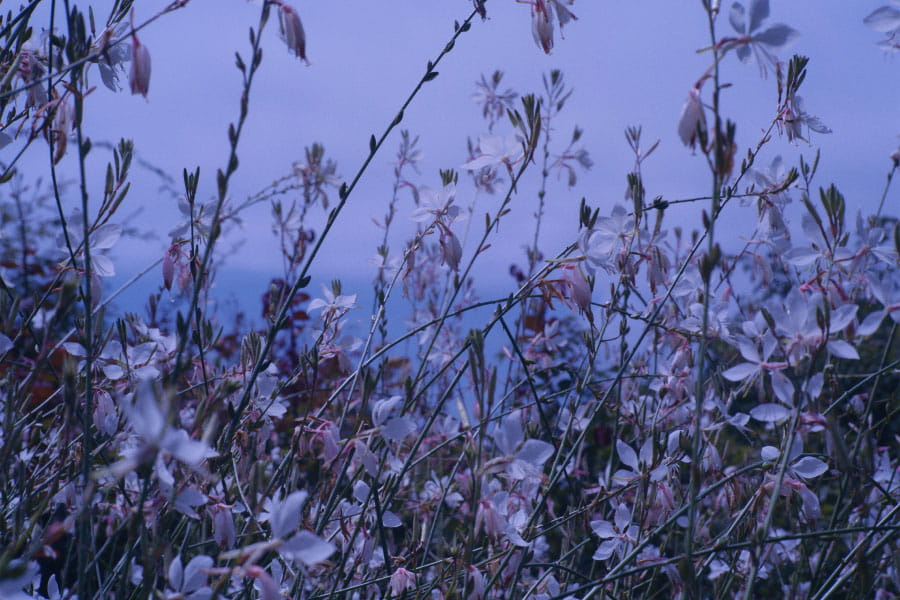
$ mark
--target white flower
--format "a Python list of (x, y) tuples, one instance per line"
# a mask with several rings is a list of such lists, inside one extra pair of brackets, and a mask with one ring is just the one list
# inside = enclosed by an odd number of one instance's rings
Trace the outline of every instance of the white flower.
[(638, 527), (632, 524), (632, 513), (625, 503), (620, 503), (616, 510), (613, 522), (603, 520), (591, 521), (591, 527), (595, 534), (603, 540), (593, 556), (593, 560), (607, 560), (614, 554), (623, 555), (627, 550), (637, 539), (639, 531)]
[(312, 300), (309, 305), (308, 310), (312, 311), (324, 308), (323, 317), (345, 312), (356, 307), (357, 294), (349, 295), (343, 295), (334, 293), (323, 284), (322, 289), (325, 299), (317, 298)]
[(214, 561), (210, 556), (200, 555), (195, 557), (183, 568), (180, 555), (175, 557), (169, 566), (168, 575), (169, 589), (164, 597), (168, 600), (206, 600), (212, 597), (214, 591), (206, 585), (208, 577), (206, 571), (212, 567)]
[(412, 590), (416, 588), (415, 574), (402, 567), (400, 567), (395, 570), (390, 579), (390, 587), (393, 594), (394, 595), (399, 597), (406, 589)]
[[(92, 274), (97, 277), (110, 277), (115, 275), (115, 267), (111, 259), (101, 252), (111, 248), (117, 243), (121, 236), (123, 230), (121, 225), (106, 223), (92, 230), (89, 235)], [(69, 216), (68, 221), (69, 225), (68, 238), (72, 248), (76, 253), (76, 257), (83, 257), (84, 249), (79, 247), (83, 245), (82, 212), (76, 209)], [(64, 236), (60, 235), (57, 239), (57, 245), (62, 253), (68, 257), (68, 250)]]
[(790, 142), (796, 139), (807, 141), (803, 136), (802, 128), (804, 125), (810, 130), (818, 133), (825, 134), (831, 133), (833, 131), (828, 127), (817, 117), (810, 115), (806, 112), (804, 101), (801, 96), (793, 96), (786, 101), (778, 120), (779, 129), (784, 132)]
[(461, 168), (471, 171), (476, 171), (486, 167), (490, 167), (502, 164), (509, 168), (521, 159), (523, 152), (522, 144), (513, 132), (505, 137), (490, 135), (483, 135), (479, 137), (478, 149), (479, 155), (471, 161), (463, 164)]
[(516, 410), (506, 416), (499, 427), (494, 430), (493, 438), (498, 448), (505, 456), (497, 460), (505, 466), (506, 473), (514, 480), (532, 480), (539, 479), (545, 462), (554, 454), (554, 445), (541, 440), (533, 439), (524, 440), (521, 411)]
[(96, 56), (96, 60), (98, 64), (102, 81), (106, 87), (115, 92), (119, 90), (118, 80), (120, 72), (124, 72), (126, 63), (132, 59), (132, 47), (122, 42), (112, 45), (112, 41), (117, 41), (125, 37), (130, 26), (123, 21), (113, 27), (107, 27), (97, 37), (91, 50)]
[(418, 193), (420, 200), (419, 205), (413, 213), (411, 218), (417, 222), (440, 221), (446, 219), (450, 223), (460, 215), (460, 208), (453, 204), (457, 187), (452, 183), (438, 190), (434, 190), (426, 186), (419, 187)]
[(133, 402), (122, 402), (121, 406), (127, 417), (131, 429), (137, 437), (133, 444), (122, 452), (124, 458), (110, 468), (111, 473), (118, 476), (123, 476), (141, 464), (153, 462), (159, 478), (172, 479), (160, 453), (167, 454), (195, 470), (199, 469), (202, 462), (219, 454), (204, 442), (191, 439), (185, 430), (171, 426), (167, 421), (167, 411), (161, 404), (156, 392), (150, 383), (142, 383)]
[(320, 563), (327, 559), (336, 549), (334, 545), (309, 531), (302, 530), (294, 535), (289, 535), (300, 526), (300, 513), (307, 496), (306, 491), (295, 491), (282, 500), (277, 497), (266, 501), (265, 507), (267, 512), (259, 518), (261, 522), (269, 522), (272, 534), (272, 538), (280, 542), (278, 549), (279, 554), (284, 558), (310, 566)]
[(748, 9), (738, 2), (733, 2), (729, 16), (729, 21), (735, 31), (740, 34), (735, 43), (736, 52), (738, 57), (742, 62), (747, 63), (751, 57), (751, 53), (756, 56), (761, 75), (766, 76), (766, 63), (774, 65), (777, 61), (774, 52), (788, 45), (798, 37), (798, 32), (792, 28), (781, 23), (777, 23), (762, 30), (760, 28), (769, 15), (769, 0), (750, 0)]
[(635, 232), (635, 221), (620, 204), (613, 207), (612, 216), (598, 219), (594, 229), (585, 231), (579, 242), (579, 247), (585, 258), (585, 267), (592, 275), (597, 267), (601, 267), (610, 272), (614, 271), (613, 255), (628, 249)]

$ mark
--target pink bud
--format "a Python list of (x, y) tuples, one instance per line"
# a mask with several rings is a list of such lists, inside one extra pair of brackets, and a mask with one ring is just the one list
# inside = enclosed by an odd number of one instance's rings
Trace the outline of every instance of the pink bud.
[(591, 298), (591, 289), (577, 265), (573, 264), (567, 264), (562, 266), (563, 274), (563, 281), (567, 290), (570, 301), (582, 312), (586, 312), (590, 314)]
[(696, 146), (699, 130), (706, 131), (706, 122), (699, 87), (695, 86), (690, 89), (688, 98), (683, 107), (678, 127), (678, 132), (681, 139), (684, 144), (692, 149)]
[(458, 271), (462, 253), (462, 247), (457, 237), (447, 227), (442, 227), (440, 238), (440, 243), (442, 251), (442, 263), (446, 263), (453, 271)]
[(175, 271), (175, 265), (179, 257), (179, 253), (177, 245), (174, 245), (165, 252), (162, 265), (162, 269), (164, 285), (167, 290), (171, 290)]
[(132, 35), (132, 62), (130, 76), (130, 85), (132, 94), (141, 94), (146, 98), (149, 89), (149, 85), (151, 70), (151, 61), (149, 53), (145, 45), (140, 42), (136, 34)]
[(543, 50), (548, 55), (553, 47), (553, 34), (552, 13), (547, 0), (534, 0), (532, 6), (532, 30), (535, 41)]
[(294, 8), (285, 4), (280, 4), (279, 13), (279, 19), (281, 35), (287, 45), (290, 52), (308, 63), (306, 55), (306, 44), (305, 33), (299, 16)]
[(475, 7), (476, 11), (483, 20), (487, 18), (485, 5), (484, 4), (486, 0), (473, 0)]

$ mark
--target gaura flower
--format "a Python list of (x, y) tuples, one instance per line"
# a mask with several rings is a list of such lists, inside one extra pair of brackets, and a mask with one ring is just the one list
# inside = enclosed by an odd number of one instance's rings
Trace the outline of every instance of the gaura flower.
[(453, 271), (458, 271), (462, 253), (462, 247), (458, 239), (449, 228), (438, 222), (440, 229), (440, 243), (442, 254), (442, 263), (446, 263)]
[(479, 137), (478, 149), (479, 155), (461, 166), (461, 168), (470, 171), (475, 171), (485, 168), (503, 164), (509, 169), (522, 158), (523, 152), (522, 144), (514, 132), (504, 137), (492, 135), (483, 135)]
[(591, 290), (589, 284), (576, 264), (566, 264), (562, 266), (563, 279), (563, 283), (570, 301), (578, 308), (579, 312), (591, 313)]
[(698, 135), (700, 131), (707, 132), (707, 127), (702, 102), (700, 96), (700, 87), (696, 85), (690, 89), (687, 99), (682, 109), (678, 127), (678, 132), (681, 139), (684, 144), (693, 150), (698, 140)]
[(398, 567), (391, 576), (390, 581), (390, 588), (394, 596), (399, 596), (407, 589), (412, 590), (416, 588), (415, 578), (415, 574), (402, 567)]
[(545, 0), (534, 0), (531, 11), (532, 21), (532, 32), (536, 43), (548, 55), (553, 47), (553, 35), (552, 10), (549, 3)]
[(142, 94), (146, 99), (149, 89), (149, 84), (151, 72), (151, 61), (148, 49), (139, 39), (136, 34), (132, 34), (132, 62), (130, 74), (130, 87), (133, 95)]
[(279, 22), (281, 35), (287, 46), (290, 52), (308, 64), (310, 64), (306, 56), (306, 42), (305, 33), (299, 16), (294, 8), (281, 2), (279, 5)]

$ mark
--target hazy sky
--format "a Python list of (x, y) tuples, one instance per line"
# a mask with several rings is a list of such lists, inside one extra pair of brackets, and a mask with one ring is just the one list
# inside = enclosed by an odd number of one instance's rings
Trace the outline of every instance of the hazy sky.
[[(582, 141), (596, 164), (573, 191), (555, 182), (547, 198), (550, 209), (541, 242), (552, 253), (575, 239), (578, 203), (582, 196), (606, 213), (623, 200), (625, 177), (633, 163), (622, 131), (629, 125), (642, 125), (646, 142), (661, 139), (658, 151), (643, 166), (648, 195), (671, 199), (707, 194), (709, 184), (704, 161), (683, 147), (676, 133), (678, 117), (689, 88), (708, 66), (708, 55), (695, 52), (708, 44), (705, 16), (699, 0), (577, 1), (572, 8), (579, 20), (569, 25), (548, 57), (532, 41), (528, 6), (509, 0), (489, 0), (487, 22), (476, 21), (439, 68), (440, 77), (428, 84), (407, 113), (402, 127), (420, 136), (425, 159), (418, 183), (438, 187), (438, 168), (459, 167), (466, 159), (466, 136), (474, 138), (488, 129), (471, 97), (480, 74), (504, 70), (504, 84), (522, 93), (541, 90), (541, 74), (560, 68), (575, 93), (557, 123), (561, 148), (576, 123), (586, 131)], [(336, 0), (324, 1), (294, 0), (306, 30), (310, 67), (287, 53), (273, 17), (265, 33), (263, 64), (252, 92), (249, 117), (239, 151), (241, 166), (232, 180), (231, 197), (239, 201), (286, 173), (312, 142), (322, 142), (344, 177), (351, 177), (365, 157), (370, 133), (380, 134), (434, 56), (451, 36), (453, 20), (462, 20), (472, 8), (470, 0)], [(154, 23), (141, 36), (154, 61), (148, 102), (125, 91), (115, 94), (99, 85), (87, 104), (87, 134), (95, 140), (134, 138), (139, 156), (180, 179), (182, 168), (201, 166), (203, 199), (214, 194), (214, 174), (227, 158), (226, 128), (237, 115), (240, 78), (234, 66), (234, 50), (247, 54), (249, 25), (255, 25), (260, 5), (243, 0), (192, 0), (187, 7)], [(761, 165), (780, 153), (791, 166), (800, 152), (809, 157), (822, 148), (820, 186), (835, 182), (847, 197), (849, 210), (870, 210), (876, 204), (900, 130), (897, 106), (900, 65), (875, 46), (881, 35), (863, 26), (862, 19), (886, 0), (771, 0), (771, 22), (786, 22), (802, 34), (781, 58), (797, 53), (812, 57), (802, 94), (809, 109), (835, 131), (795, 145), (777, 138), (762, 155)], [(313, 274), (317, 282), (339, 277), (362, 287), (373, 273), (367, 262), (382, 238), (370, 217), (382, 217), (391, 192), (391, 166), (400, 136), (397, 131), (362, 180)], [(723, 63), (723, 80), (733, 85), (723, 92), (724, 113), (738, 123), (739, 156), (757, 141), (775, 111), (775, 78), (761, 79), (755, 64), (744, 65), (732, 56)], [(245, 213), (243, 226), (230, 240), (246, 239), (242, 251), (228, 258), (220, 276), (220, 289), (261, 290), (282, 266), (271, 230), (270, 209), (265, 204)], [(137, 170), (128, 203), (144, 209), (136, 224), (158, 234), (156, 242), (121, 242), (114, 255), (121, 281), (162, 254), (170, 230), (179, 217), (174, 199), (158, 191), (158, 180), (148, 172)], [(533, 169), (521, 186), (510, 217), (483, 263), (495, 273), (522, 258), (521, 248), (530, 237), (539, 169)], [(36, 147), (27, 165), (33, 175), (45, 174), (46, 148)], [(149, 17), (167, 2), (137, 1), (136, 21)], [(482, 195), (476, 202), (476, 223), (498, 200)], [(458, 203), (467, 207), (474, 197), (470, 187), (461, 185)], [(725, 216), (737, 228), (752, 218), (748, 212)], [(406, 228), (413, 204), (406, 199), (398, 219)], [(95, 150), (92, 164), (100, 174), (108, 156)], [(685, 228), (699, 226), (694, 211), (680, 217)], [(96, 15), (104, 15), (112, 2), (92, 2)], [(724, 14), (719, 21), (720, 36), (733, 34)], [(396, 236), (392, 248), (399, 253), (403, 240)], [(495, 131), (503, 135), (510, 130), (505, 121)], [(497, 287), (498, 277), (492, 276), (485, 285)], [(680, 218), (671, 210), (670, 227)]]

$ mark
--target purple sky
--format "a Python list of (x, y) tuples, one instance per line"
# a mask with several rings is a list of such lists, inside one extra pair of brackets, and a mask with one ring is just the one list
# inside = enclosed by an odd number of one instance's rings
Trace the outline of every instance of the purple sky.
[[(421, 136), (425, 159), (419, 183), (438, 187), (438, 168), (458, 168), (466, 159), (466, 139), (488, 131), (471, 97), (478, 76), (500, 69), (506, 73), (504, 83), (522, 93), (541, 90), (541, 75), (559, 67), (575, 92), (558, 124), (558, 143), (563, 146), (576, 123), (585, 130), (583, 141), (596, 164), (573, 191), (555, 182), (547, 198), (551, 209), (543, 228), (542, 245), (552, 253), (575, 239), (578, 202), (582, 196), (606, 213), (623, 200), (625, 177), (633, 162), (622, 132), (627, 125), (643, 125), (645, 141), (662, 140), (659, 148), (643, 167), (648, 195), (673, 199), (705, 194), (710, 184), (703, 159), (684, 148), (676, 135), (677, 120), (688, 90), (708, 65), (708, 57), (695, 51), (707, 44), (705, 16), (698, 0), (622, 2), (577, 1), (572, 8), (579, 20), (569, 25), (550, 56), (544, 56), (532, 40), (528, 7), (510, 0), (489, 0), (487, 22), (476, 21), (408, 111), (402, 126)], [(310, 67), (287, 53), (273, 17), (265, 34), (263, 65), (252, 93), (249, 118), (240, 148), (241, 167), (232, 180), (232, 199), (240, 200), (288, 172), (308, 144), (322, 142), (346, 179), (350, 178), (366, 155), (369, 134), (380, 134), (423, 71), (451, 35), (454, 18), (461, 21), (472, 7), (468, 0), (320, 1), (294, 0), (306, 28)], [(181, 168), (202, 167), (201, 198), (214, 194), (214, 173), (227, 159), (226, 127), (237, 115), (240, 76), (234, 66), (234, 50), (247, 54), (247, 28), (256, 22), (259, 4), (242, 0), (193, 0), (187, 7), (152, 24), (141, 36), (154, 61), (148, 101), (99, 86), (88, 104), (87, 132), (95, 141), (134, 138), (139, 155), (180, 179)], [(811, 157), (819, 146), (823, 154), (819, 185), (835, 182), (847, 197), (849, 211), (871, 210), (877, 203), (891, 153), (897, 146), (899, 65), (875, 46), (881, 35), (864, 26), (861, 19), (886, 1), (771, 0), (771, 22), (786, 22), (802, 35), (780, 58), (796, 53), (812, 57), (802, 93), (809, 109), (835, 131), (830, 135), (813, 135), (812, 145), (777, 139), (761, 155), (764, 166), (778, 153), (792, 166), (800, 152)], [(373, 274), (367, 262), (382, 237), (370, 218), (381, 216), (390, 197), (391, 165), (400, 135), (396, 132), (355, 191), (313, 274), (317, 282), (339, 277), (362, 286)], [(159, 192), (156, 178), (136, 169), (128, 205), (145, 209), (136, 224), (159, 234), (156, 242), (121, 242), (114, 255), (120, 282), (160, 255), (179, 216), (174, 200)], [(757, 140), (775, 109), (775, 78), (760, 79), (757, 67), (730, 57), (723, 63), (723, 80), (734, 84), (723, 93), (724, 113), (738, 123), (739, 156)], [(240, 253), (228, 257), (220, 277), (220, 288), (259, 289), (281, 269), (268, 206), (261, 205), (244, 214), (244, 224), (229, 240), (247, 240)], [(531, 236), (538, 168), (531, 171), (481, 271), (484, 275), (522, 259), (521, 247)], [(36, 144), (27, 166), (33, 176), (45, 173), (46, 149)], [(696, 211), (672, 212), (668, 226), (698, 227)], [(137, 3), (136, 21), (142, 21), (167, 3), (154, 0)], [(481, 195), (476, 203), (476, 225), (499, 200)], [(107, 154), (93, 152), (96, 195)], [(397, 221), (407, 233), (412, 204), (406, 200)], [(471, 187), (462, 185), (456, 201), (465, 208), (473, 199)], [(735, 211), (725, 222), (739, 228), (752, 216)], [(484, 282), (504, 295), (510, 281), (493, 278)], [(733, 34), (724, 14), (719, 20), (720, 36)], [(112, 2), (93, 2), (95, 13), (103, 16)], [(403, 241), (399, 227), (392, 246), (398, 252)], [(495, 131), (502, 135), (510, 130), (504, 121)]]

